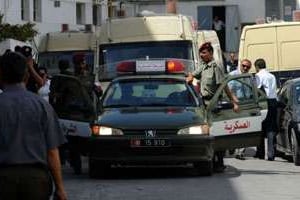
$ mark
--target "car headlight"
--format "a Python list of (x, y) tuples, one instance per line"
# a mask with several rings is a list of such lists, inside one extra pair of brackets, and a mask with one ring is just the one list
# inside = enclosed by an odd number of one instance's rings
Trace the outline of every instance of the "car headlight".
[(97, 136), (101, 136), (118, 135), (123, 135), (123, 134), (122, 130), (108, 127), (104, 126), (97, 125), (93, 125), (91, 126), (92, 134), (93, 135)]
[(194, 126), (188, 127), (181, 129), (176, 133), (179, 135), (190, 135), (188, 134), (193, 135), (200, 134), (205, 135), (209, 135), (209, 126), (207, 124), (203, 124), (203, 125)]

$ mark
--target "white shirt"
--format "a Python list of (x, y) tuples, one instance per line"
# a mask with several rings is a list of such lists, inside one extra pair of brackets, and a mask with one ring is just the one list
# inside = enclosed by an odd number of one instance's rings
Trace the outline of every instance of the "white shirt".
[[(248, 87), (244, 84), (240, 83), (240, 82), (235, 80), (231, 80), (228, 84), (229, 87), (234, 94), (238, 99), (248, 99), (252, 96), (253, 92), (252, 92), (251, 88)], [(229, 75), (238, 75), (243, 74), (240, 70), (239, 66), (238, 69), (235, 70), (230, 72)], [(245, 82), (249, 82), (249, 79), (244, 79)]]
[(49, 100), (50, 84), (52, 82), (48, 79), (46, 82), (38, 91), (39, 96), (43, 97), (46, 101), (50, 101)]
[(229, 75), (237, 75), (242, 74), (239, 67), (237, 69), (230, 72), (229, 71)]
[(226, 25), (224, 25), (223, 21), (219, 20), (217, 21), (213, 21), (214, 27), (215, 30), (218, 31), (222, 30), (222, 28)]
[(263, 87), (266, 93), (268, 99), (277, 99), (277, 92), (276, 94), (277, 86), (276, 79), (274, 75), (269, 72), (265, 69), (260, 69), (260, 70), (255, 76), (256, 78), (257, 88), (261, 88)]

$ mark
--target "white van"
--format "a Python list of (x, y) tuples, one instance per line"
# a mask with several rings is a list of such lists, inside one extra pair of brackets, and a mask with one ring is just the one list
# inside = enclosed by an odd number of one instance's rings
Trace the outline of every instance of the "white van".
[[(278, 82), (279, 87), (285, 80), (297, 77), (299, 77), (300, 73), (300, 58), (299, 54), (300, 50), (300, 22), (272, 22), (274, 23), (254, 25), (245, 26), (243, 29), (240, 41), (239, 54), (239, 60), (246, 58), (250, 60), (254, 63), (256, 59), (261, 58), (265, 59), (267, 65), (267, 69), (273, 73), (276, 77)], [(254, 66), (252, 70), (254, 73)]]
[(38, 48), (39, 56), (38, 62), (40, 66), (46, 67), (48, 69), (48, 73), (51, 75), (59, 73), (58, 63), (60, 59), (68, 60), (70, 66), (70, 70), (73, 72), (74, 68), (72, 59), (74, 55), (79, 53), (84, 55), (89, 69), (93, 69), (94, 63), (94, 54), (96, 42), (96, 33), (92, 32), (68, 31), (64, 32), (51, 32), (41, 36)]

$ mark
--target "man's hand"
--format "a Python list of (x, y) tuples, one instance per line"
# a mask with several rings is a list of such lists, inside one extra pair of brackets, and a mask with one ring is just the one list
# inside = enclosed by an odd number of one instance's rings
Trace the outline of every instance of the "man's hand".
[(57, 200), (67, 200), (67, 195), (65, 191), (63, 190), (59, 190), (55, 191), (55, 192), (54, 196), (55, 194), (54, 199)]
[(190, 72), (186, 78), (186, 82), (189, 84), (191, 84), (192, 83), (194, 78), (192, 74)]
[(27, 58), (27, 64), (31, 72), (31, 70), (34, 70), (34, 60), (31, 58)]
[(236, 113), (240, 111), (239, 106), (235, 101), (233, 104), (233, 111), (236, 112)]
[(58, 148), (56, 148), (48, 150), (47, 154), (48, 158), (48, 163), (49, 169), (53, 178), (53, 180), (55, 184), (56, 189), (55, 194), (55, 198), (57, 198), (59, 200), (66, 200), (67, 198), (67, 196), (64, 188), (62, 176), (61, 171), (60, 157), (59, 156)]

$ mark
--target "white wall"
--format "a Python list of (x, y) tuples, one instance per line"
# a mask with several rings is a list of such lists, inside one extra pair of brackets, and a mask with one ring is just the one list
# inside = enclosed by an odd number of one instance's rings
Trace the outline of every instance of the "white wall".
[[(60, 25), (64, 23), (69, 24), (76, 24), (76, 2), (80, 2), (85, 3), (85, 24), (92, 24), (93, 19), (92, 18), (92, 9), (93, 3), (92, 5), (93, 0), (60, 0), (60, 7), (54, 7), (54, 0), (41, 0), (42, 8), (41, 14), (42, 16), (42, 23), (51, 23), (49, 24), (56, 23)], [(0, 0), (0, 5), (1, 13), (5, 13), (5, 22), (13, 24), (20, 24), (28, 22), (26, 21), (21, 21), (21, 0)], [(30, 4), (30, 9), (29, 11), (31, 22), (33, 18), (33, 0), (29, 0)], [(105, 3), (106, 5), (106, 1), (103, 1), (102, 4)]]
[[(193, 17), (193, 19), (197, 20), (197, 6), (217, 6), (234, 5), (238, 5), (239, 9), (240, 19), (241, 23), (244, 23), (255, 22), (257, 18), (264, 18), (265, 16), (265, 0), (226, 0), (224, 1), (196, 1), (182, 2), (178, 1), (177, 4), (177, 12), (186, 15)], [(142, 10), (150, 10), (159, 13), (164, 13), (165, 11), (165, 5), (141, 5), (139, 9)]]
[(45, 23), (53, 23), (64, 24), (62, 23), (75, 24), (76, 22), (76, 4), (73, 2), (60, 1), (60, 7), (54, 7), (54, 1), (47, 1), (43, 0), (42, 3), (42, 22)]
[[(76, 25), (76, 2), (86, 3), (85, 10), (85, 24), (92, 24), (92, 4), (93, 0), (61, 0), (58, 8), (54, 7), (54, 0), (41, 0), (42, 6), (42, 19), (41, 23), (36, 23), (36, 27), (42, 35), (43, 34), (48, 32), (61, 31), (61, 24), (69, 24), (69, 28), (74, 30), (83, 29), (83, 25)], [(192, 16), (197, 21), (197, 6), (204, 5), (209, 5), (213, 6), (222, 5), (238, 5), (241, 23), (255, 22), (257, 18), (265, 17), (265, 0), (235, 0), (213, 1), (192, 1), (184, 2), (178, 1), (177, 6), (177, 12), (186, 15)], [(21, 24), (28, 22), (21, 20), (21, 0), (0, 0), (0, 6), (1, 12), (5, 14), (4, 22), (15, 24)], [(151, 10), (160, 13), (165, 13), (166, 8), (164, 4), (150, 5), (144, 5), (138, 6), (127, 3), (125, 3), (126, 12), (126, 16), (131, 16), (135, 15), (137, 11), (146, 10)], [(102, 21), (105, 21), (107, 16), (107, 0), (101, 1), (102, 11)], [(29, 12), (30, 14), (30, 18), (32, 21), (32, 6), (33, 0), (29, 0), (31, 7)], [(120, 0), (114, 0), (117, 5)]]
[(20, 10), (21, 4), (20, 6), (20, 1), (10, 0), (0, 0), (1, 2), (1, 14), (2, 12), (5, 16), (4, 17), (4, 22), (14, 24), (18, 23), (22, 23), (21, 18), (21, 14)]

